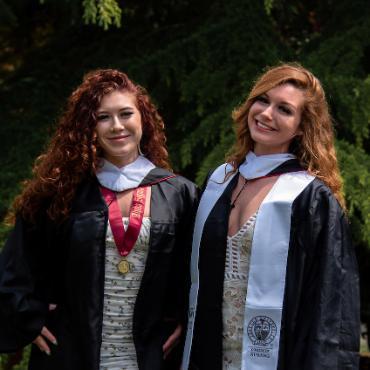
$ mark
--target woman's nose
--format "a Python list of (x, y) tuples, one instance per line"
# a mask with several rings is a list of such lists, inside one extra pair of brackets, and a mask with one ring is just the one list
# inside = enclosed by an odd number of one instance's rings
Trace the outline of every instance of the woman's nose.
[(273, 109), (272, 105), (267, 105), (269, 106), (264, 107), (266, 108), (259, 114), (266, 118), (271, 120), (272, 118), (273, 113)]
[(123, 122), (121, 121), (119, 116), (114, 115), (113, 118), (113, 120), (112, 125), (114, 129), (123, 129), (124, 127)]

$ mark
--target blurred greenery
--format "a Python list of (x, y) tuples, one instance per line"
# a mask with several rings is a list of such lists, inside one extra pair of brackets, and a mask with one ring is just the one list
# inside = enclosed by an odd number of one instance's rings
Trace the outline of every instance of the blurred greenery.
[[(146, 87), (157, 104), (166, 122), (169, 149), (174, 169), (201, 184), (207, 172), (222, 161), (233, 140), (233, 129), (230, 116), (232, 109), (245, 99), (254, 78), (267, 65), (273, 65), (280, 61), (298, 61), (313, 71), (323, 82), (336, 125), (337, 147), (356, 249), (359, 255), (361, 277), (363, 282), (367, 279), (370, 248), (370, 164), (369, 145), (370, 110), (370, 2), (366, 0), (345, 1), (275, 0), (256, 1), (234, 0), (225, 1), (191, 0), (101, 1), (14, 0), (10, 2), (0, 1), (0, 85), (2, 153), (0, 157), (0, 218), (4, 217), (13, 198), (20, 191), (20, 182), (31, 175), (32, 162), (44, 147), (67, 97), (80, 82), (84, 73), (95, 68), (117, 68), (127, 72), (132, 79)], [(370, 289), (362, 282), (362, 308), (364, 317), (370, 317)], [(0, 228), (1, 246), (5, 240), (8, 230), (3, 224)], [(6, 364), (6, 355), (0, 358), (0, 370), (11, 369)], [(19, 365), (18, 370), (26, 369), (25, 365)], [(99, 8), (97, 4), (105, 4), (106, 8)]]

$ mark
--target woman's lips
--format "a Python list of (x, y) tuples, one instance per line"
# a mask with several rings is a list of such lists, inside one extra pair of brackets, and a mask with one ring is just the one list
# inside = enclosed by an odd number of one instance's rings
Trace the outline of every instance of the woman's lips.
[(113, 138), (108, 138), (108, 140), (115, 141), (123, 140), (130, 136), (131, 135), (119, 135), (121, 136), (111, 137)]
[(276, 131), (275, 129), (257, 120), (255, 120), (257, 128), (265, 131)]

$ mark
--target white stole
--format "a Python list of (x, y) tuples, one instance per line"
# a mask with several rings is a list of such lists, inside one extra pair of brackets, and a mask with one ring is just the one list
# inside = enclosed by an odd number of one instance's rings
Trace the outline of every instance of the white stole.
[(303, 171), (302, 172), (288, 173), (280, 176), (260, 206), (255, 226), (252, 244), (249, 275), (245, 309), (243, 335), (242, 364), (241, 369), (256, 370), (272, 370), (277, 368), (278, 360), (281, 323), (285, 285), (287, 259), (290, 241), (291, 219), (291, 211), (292, 203), (296, 198), (314, 178)]
[[(284, 298), (286, 266), (290, 238), (291, 207), (294, 200), (314, 178), (303, 171), (294, 173), (288, 173), (281, 175), (262, 203), (259, 210), (254, 231), (245, 310), (243, 341), (242, 369), (255, 370), (272, 370), (277, 368), (283, 298)], [(192, 282), (189, 301), (189, 314), (187, 331), (182, 366), (182, 370), (187, 370), (189, 365), (199, 286), (199, 272), (198, 268), (199, 256), (199, 251), (204, 224), (213, 207), (237, 172), (233, 174), (225, 181), (225, 175), (232, 167), (228, 164), (223, 164), (215, 170), (208, 182), (206, 189), (201, 199), (196, 217), (191, 260), (191, 278)], [(269, 172), (287, 159), (281, 158), (280, 161), (266, 167), (261, 176)]]

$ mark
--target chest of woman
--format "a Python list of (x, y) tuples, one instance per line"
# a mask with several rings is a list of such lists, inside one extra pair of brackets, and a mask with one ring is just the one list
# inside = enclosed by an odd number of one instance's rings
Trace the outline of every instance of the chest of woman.
[[(60, 251), (54, 254), (59, 257), (54, 261), (58, 277), (58, 285), (60, 285), (58, 301), (62, 302), (68, 311), (71, 322), (80, 325), (82, 320), (87, 327), (91, 329), (92, 323), (100, 320), (104, 287), (105, 268), (106, 238), (108, 219), (108, 209), (100, 193), (97, 183), (93, 182), (83, 187), (76, 197), (68, 225), (57, 238), (49, 241), (53, 248)], [(180, 216), (183, 211), (183, 202), (177, 191), (165, 191), (157, 185), (153, 187), (150, 200), (151, 217), (151, 224), (149, 233), (148, 254), (140, 289), (138, 303), (150, 284), (155, 284), (159, 287), (164, 285), (163, 281), (166, 277), (178, 236), (178, 231), (180, 227)], [(143, 298), (143, 305), (147, 299)]]

